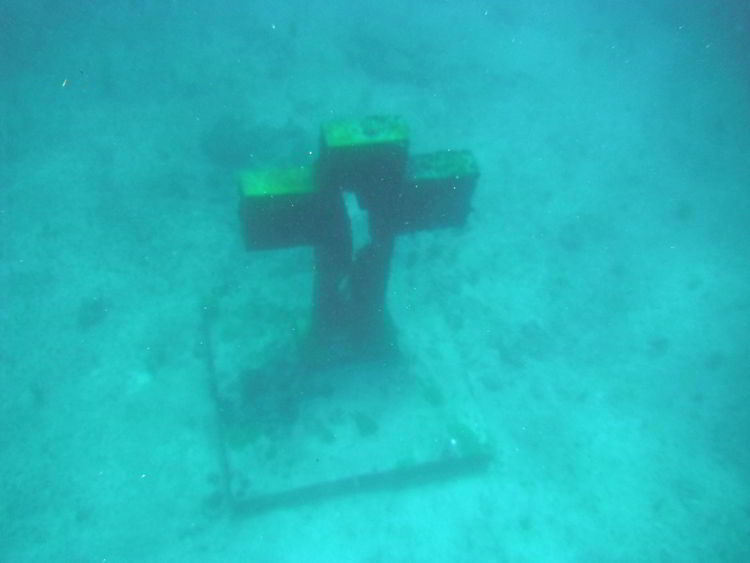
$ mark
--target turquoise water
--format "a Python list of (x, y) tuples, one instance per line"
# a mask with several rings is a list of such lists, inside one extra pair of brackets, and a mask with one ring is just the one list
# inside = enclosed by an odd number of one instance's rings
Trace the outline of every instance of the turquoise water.
[[(1, 562), (262, 561), (742, 562), (750, 560), (750, 410), (750, 316), (748, 230), (750, 223), (750, 9), (746, 2), (457, 2), (218, 2), (172, 2), (4, 2), (0, 8), (0, 556)], [(452, 149), (473, 151), (480, 172), (466, 226), (397, 234), (387, 272), (388, 361), (351, 348), (337, 336), (310, 337), (318, 262), (311, 246), (247, 252), (239, 212), (238, 173), (248, 168), (313, 166), (320, 150), (320, 126), (332, 119), (400, 115), (409, 126), (409, 155)], [(350, 197), (345, 202), (355, 247), (367, 238), (367, 214)]]

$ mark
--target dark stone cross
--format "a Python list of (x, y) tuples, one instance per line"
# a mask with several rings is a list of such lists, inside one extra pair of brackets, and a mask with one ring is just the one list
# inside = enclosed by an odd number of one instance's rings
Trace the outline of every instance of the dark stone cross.
[[(396, 235), (421, 230), (464, 226), (470, 210), (470, 202), (479, 174), (475, 159), (470, 152), (449, 150), (415, 155), (408, 155), (408, 129), (402, 118), (391, 116), (373, 116), (360, 119), (333, 120), (321, 127), (320, 154), (314, 165), (283, 169), (250, 170), (241, 174), (241, 213), (246, 246), (250, 251), (308, 245), (314, 246), (315, 264), (313, 315), (305, 353), (308, 359), (318, 363), (386, 357), (396, 352), (395, 332), (385, 303), (390, 263)], [(352, 230), (351, 206), (347, 206), (346, 194), (353, 194), (360, 209), (366, 212), (369, 240), (355, 253)]]

